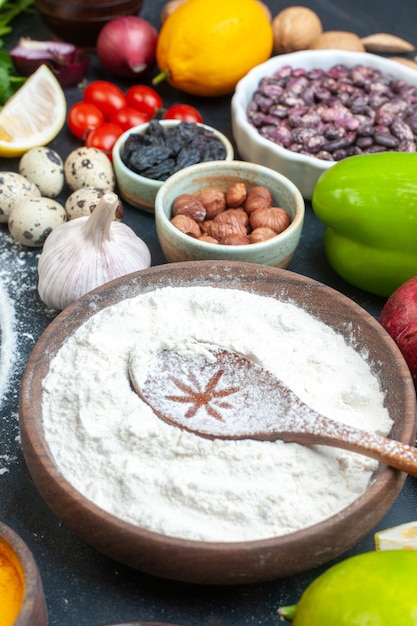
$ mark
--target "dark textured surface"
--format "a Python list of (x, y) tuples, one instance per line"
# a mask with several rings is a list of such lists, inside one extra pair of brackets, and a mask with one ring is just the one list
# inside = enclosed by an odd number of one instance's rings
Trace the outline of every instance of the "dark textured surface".
[[(40, 497), (29, 476), (22, 455), (18, 436), (17, 419), (18, 388), (25, 361), (34, 343), (53, 316), (40, 302), (36, 294), (36, 267), (38, 252), (13, 250), (6, 236), (7, 228), (2, 224), (0, 228), (0, 276), (6, 276), (9, 268), (18, 278), (8, 282), (9, 293), (15, 299), (19, 352), (9, 390), (1, 405), (0, 422), (0, 519), (19, 533), (34, 553), (42, 576), (51, 626), (98, 626), (106, 623), (139, 620), (167, 621), (186, 626), (241, 626), (278, 624), (277, 608), (281, 605), (295, 602), (308, 583), (328, 566), (298, 576), (270, 583), (240, 587), (199, 587), (158, 580), (129, 569), (102, 555), (80, 541), (57, 519)], [(377, 32), (388, 32), (401, 36), (417, 45), (415, 26), (417, 19), (417, 5), (406, 0), (391, 3), (386, 0), (351, 1), (335, 0), (318, 0), (304, 4), (320, 13), (325, 30), (351, 30), (363, 36)], [(314, 278), (346, 294), (376, 317), (385, 301), (356, 289), (342, 281), (326, 264), (321, 239), (323, 229), (308, 205), (301, 243), (289, 269)], [(209, 100), (187, 96), (163, 84), (159, 90), (166, 106), (179, 102), (187, 102), (199, 108), (206, 123), (217, 128), (232, 139), (229, 97)], [(409, 478), (395, 504), (377, 528), (381, 528), (416, 519), (417, 492), (415, 479)], [(150, 246), (153, 266), (165, 262), (157, 241), (153, 216), (127, 207), (125, 220)], [(51, 36), (37, 15), (20, 18), (14, 26), (13, 39), (5, 40), (8, 47), (22, 35), (45, 40)], [(64, 128), (52, 145), (65, 157), (78, 143)], [(145, 0), (142, 16), (159, 28), (159, 15), (163, 2), (155, 0)], [(373, 549), (373, 532), (348, 554)], [(87, 79), (111, 78), (97, 66), (94, 58)], [(69, 104), (81, 99), (82, 91), (77, 87), (66, 90)], [(0, 159), (0, 170), (17, 170), (17, 160)], [(274, 14), (293, 3), (268, 0), (268, 4)], [(120, 82), (120, 87), (127, 88), (129, 83)]]

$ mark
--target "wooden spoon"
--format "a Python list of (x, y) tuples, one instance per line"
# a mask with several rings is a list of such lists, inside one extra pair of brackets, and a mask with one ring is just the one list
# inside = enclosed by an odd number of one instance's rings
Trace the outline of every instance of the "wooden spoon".
[(318, 444), (341, 448), (368, 456), (417, 477), (417, 449), (398, 441), (373, 434), (330, 419), (309, 407), (290, 389), (271, 373), (240, 354), (217, 347), (211, 347), (208, 352), (210, 359), (203, 357), (188, 358), (173, 350), (164, 349), (155, 355), (143, 381), (144, 375), (140, 357), (136, 352), (132, 352), (129, 364), (129, 373), (132, 385), (137, 394), (152, 408), (158, 417), (171, 424), (206, 438), (237, 439), (249, 439), (272, 441), (277, 439), (309, 445)]

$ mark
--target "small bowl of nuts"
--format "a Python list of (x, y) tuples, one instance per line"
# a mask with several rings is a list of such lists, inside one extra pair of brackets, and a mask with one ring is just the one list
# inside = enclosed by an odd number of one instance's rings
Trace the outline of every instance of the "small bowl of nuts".
[(122, 197), (134, 207), (150, 212), (154, 212), (155, 198), (157, 193), (165, 180), (175, 172), (194, 163), (212, 160), (231, 160), (234, 156), (233, 146), (226, 136), (217, 130), (205, 124), (183, 122), (176, 120), (150, 120), (152, 121), (130, 129), (119, 137), (113, 148), (113, 164), (119, 192)]
[(305, 207), (303, 198), (297, 187), (283, 175), (269, 168), (248, 162), (232, 160), (223, 162), (217, 161), (196, 164), (174, 174), (163, 184), (156, 197), (155, 206), (155, 222), (159, 241), (166, 259), (170, 262), (201, 260), (226, 260), (250, 262), (284, 268), (288, 265), (298, 245), (303, 226)]
[(232, 101), (232, 127), (239, 155), (246, 160), (276, 169), (295, 183), (305, 199), (310, 200), (316, 182), (322, 173), (337, 161), (351, 155), (384, 151), (417, 151), (417, 73), (406, 65), (374, 54), (339, 50), (304, 50), (298, 52), (278, 55), (251, 70), (237, 85)]

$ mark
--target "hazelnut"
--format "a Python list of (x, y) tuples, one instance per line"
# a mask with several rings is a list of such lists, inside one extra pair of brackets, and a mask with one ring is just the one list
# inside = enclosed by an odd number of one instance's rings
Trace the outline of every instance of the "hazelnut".
[(222, 223), (230, 223), (233, 218), (235, 218), (247, 229), (249, 222), (249, 217), (245, 210), (241, 208), (230, 208), (218, 214), (214, 219), (214, 221)]
[(243, 206), (247, 196), (247, 191), (246, 186), (243, 182), (238, 182), (229, 187), (226, 192), (226, 205), (231, 208), (235, 208)]
[(253, 230), (254, 230), (260, 227), (266, 227), (271, 229), (277, 234), (279, 234), (289, 226), (290, 222), (290, 217), (287, 211), (280, 207), (271, 207), (263, 209), (259, 209), (250, 215), (250, 224)]
[(278, 53), (286, 53), (306, 49), (322, 34), (322, 24), (318, 15), (312, 10), (303, 6), (289, 6), (278, 13), (272, 21), (272, 26), (274, 41), (274, 51)]
[(226, 209), (226, 201), (225, 194), (219, 190), (213, 189), (198, 192), (195, 196), (204, 207), (206, 212), (206, 219), (212, 219), (219, 213)]
[(206, 234), (201, 235), (199, 238), (200, 241), (204, 241), (208, 243), (214, 244), (218, 244), (220, 242), (214, 238)]
[(207, 233), (209, 226), (213, 220), (206, 220), (200, 223), (199, 222), (200, 229), (202, 234), (207, 234)]
[(316, 39), (310, 44), (309, 49), (339, 49), (344, 50), (365, 52), (365, 47), (358, 35), (352, 32), (342, 31), (325, 31)]
[(172, 209), (172, 213), (174, 217), (178, 215), (185, 215), (189, 217), (197, 222), (201, 222), (205, 219), (206, 215), (206, 210), (199, 200), (191, 194), (181, 194), (174, 200)]
[(189, 235), (196, 238), (200, 238), (201, 232), (199, 225), (196, 221), (189, 217), (185, 215), (178, 215), (171, 218), (171, 223), (178, 229), (185, 234)]
[(248, 193), (246, 201), (244, 206), (245, 210), (249, 215), (253, 212), (259, 209), (264, 208), (268, 208), (272, 206), (272, 196), (270, 192), (266, 187), (260, 186), (254, 186)]
[(250, 243), (257, 243), (265, 241), (270, 239), (276, 236), (278, 234), (270, 228), (266, 227), (258, 227), (251, 232), (248, 236)]
[(235, 216), (231, 216), (227, 222), (220, 222), (213, 220), (208, 226), (207, 230), (207, 234), (213, 237), (219, 241), (225, 237), (232, 234), (237, 235), (246, 236), (247, 232), (245, 227), (242, 224)]
[(246, 245), (250, 244), (250, 240), (249, 240), (248, 236), (244, 235), (234, 234), (230, 234), (223, 237), (220, 239), (219, 243), (225, 245)]

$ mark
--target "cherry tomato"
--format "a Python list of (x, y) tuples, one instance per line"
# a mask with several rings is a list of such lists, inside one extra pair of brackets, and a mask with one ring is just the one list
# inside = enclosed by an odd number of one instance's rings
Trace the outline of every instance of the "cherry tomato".
[(164, 115), (164, 119), (172, 119), (179, 120), (187, 122), (195, 122), (202, 123), (203, 120), (201, 114), (193, 107), (189, 105), (185, 104), (179, 104), (171, 106), (167, 109)]
[(74, 135), (78, 138), (85, 140), (91, 130), (92, 131), (104, 122), (104, 115), (95, 105), (85, 102), (77, 102), (69, 108), (68, 117), (68, 125), (71, 132)]
[(126, 98), (122, 90), (114, 84), (108, 81), (100, 80), (91, 83), (84, 89), (83, 100), (93, 104), (101, 110), (107, 121), (113, 113), (118, 110), (125, 107), (127, 104)]
[(138, 110), (131, 107), (126, 107), (117, 111), (110, 116), (110, 122), (115, 124), (122, 128), (123, 131), (129, 130), (131, 128), (145, 123), (149, 121), (149, 117), (144, 113)]
[(102, 125), (90, 132), (85, 143), (86, 147), (94, 147), (106, 153), (110, 160), (112, 160), (112, 150), (115, 143), (118, 138), (124, 131), (117, 125), (110, 122), (104, 122)]
[(128, 106), (132, 107), (146, 113), (149, 117), (153, 117), (158, 109), (162, 109), (162, 100), (158, 93), (153, 89), (145, 85), (134, 85), (127, 90), (126, 97)]

